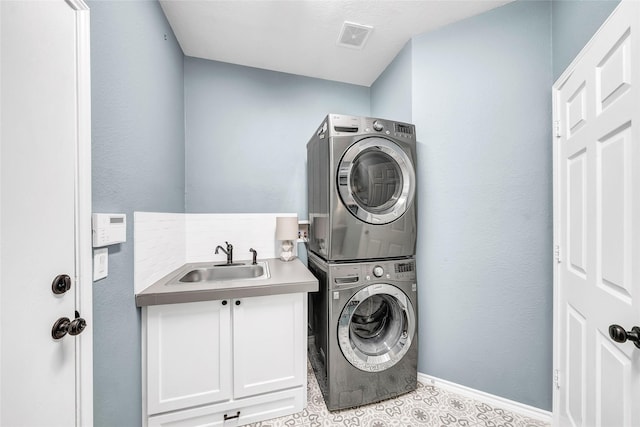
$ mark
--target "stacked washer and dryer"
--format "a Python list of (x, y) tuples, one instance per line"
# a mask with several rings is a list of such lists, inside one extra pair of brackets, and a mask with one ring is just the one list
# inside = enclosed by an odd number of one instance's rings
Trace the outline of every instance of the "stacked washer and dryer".
[(320, 281), (319, 292), (310, 294), (309, 315), (310, 338), (309, 343), (310, 360), (329, 410), (338, 410), (388, 399), (415, 389), (417, 384), (417, 290), (415, 260), (417, 218), (415, 201), (416, 185), (416, 150), (415, 127), (410, 124), (374, 118), (329, 114), (307, 144), (309, 235), (309, 268)]

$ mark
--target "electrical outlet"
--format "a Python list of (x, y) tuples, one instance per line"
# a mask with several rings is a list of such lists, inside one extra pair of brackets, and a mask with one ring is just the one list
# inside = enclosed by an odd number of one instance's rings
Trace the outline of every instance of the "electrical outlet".
[(307, 220), (299, 220), (298, 225), (299, 230), (298, 233), (298, 237), (297, 242), (308, 242), (309, 226), (309, 221)]

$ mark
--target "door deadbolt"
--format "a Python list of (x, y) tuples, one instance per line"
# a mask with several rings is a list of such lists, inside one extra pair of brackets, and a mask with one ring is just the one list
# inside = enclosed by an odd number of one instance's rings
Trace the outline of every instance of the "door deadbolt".
[(52, 290), (54, 294), (63, 294), (68, 291), (71, 287), (71, 278), (66, 274), (62, 274), (55, 277), (52, 283)]
[(81, 318), (76, 310), (76, 315), (75, 319), (71, 320), (67, 317), (62, 317), (57, 320), (54, 324), (52, 328), (51, 334), (53, 338), (57, 340), (62, 338), (68, 334), (74, 336), (79, 334), (83, 332), (87, 325), (85, 319)]

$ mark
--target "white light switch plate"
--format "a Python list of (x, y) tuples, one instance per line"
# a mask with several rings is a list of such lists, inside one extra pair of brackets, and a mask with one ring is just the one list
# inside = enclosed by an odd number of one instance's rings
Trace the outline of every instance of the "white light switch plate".
[(108, 271), (108, 248), (102, 248), (98, 249), (94, 249), (93, 264), (93, 280), (96, 281), (107, 277)]

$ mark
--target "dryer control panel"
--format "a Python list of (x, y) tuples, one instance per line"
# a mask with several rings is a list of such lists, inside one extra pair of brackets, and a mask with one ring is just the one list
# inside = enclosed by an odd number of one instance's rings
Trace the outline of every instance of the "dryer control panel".
[(324, 139), (328, 129), (330, 136), (336, 136), (354, 134), (384, 135), (402, 139), (415, 141), (415, 126), (409, 123), (397, 122), (390, 120), (379, 118), (352, 116), (337, 114), (329, 114), (326, 119), (316, 132), (317, 137)]

